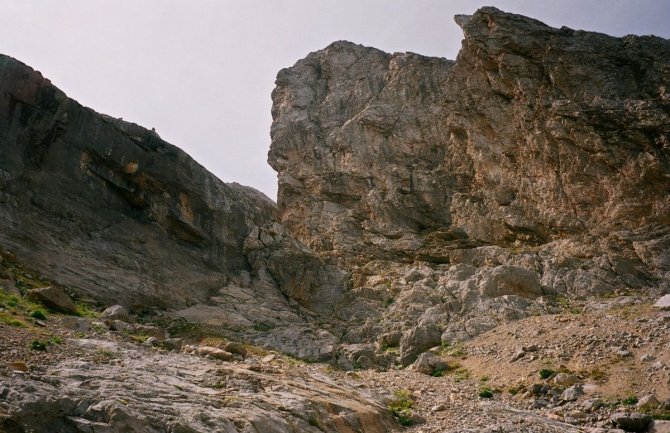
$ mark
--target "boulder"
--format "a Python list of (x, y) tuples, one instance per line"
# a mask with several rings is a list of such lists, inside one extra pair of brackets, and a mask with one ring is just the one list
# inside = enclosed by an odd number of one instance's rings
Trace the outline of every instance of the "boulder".
[(439, 356), (430, 352), (422, 353), (412, 365), (412, 369), (421, 373), (428, 375), (433, 375), (438, 374), (447, 370), (449, 366), (447, 362)]
[(670, 294), (666, 294), (660, 298), (655, 302), (654, 307), (664, 311), (670, 311)]
[(52, 311), (65, 314), (74, 315), (78, 314), (75, 304), (70, 297), (64, 290), (57, 286), (48, 286), (50, 287), (38, 288), (29, 290), (26, 295), (27, 299), (32, 301), (41, 303), (47, 308)]
[(628, 432), (646, 432), (654, 420), (650, 415), (639, 413), (616, 413), (610, 417), (612, 422), (618, 427)]
[(127, 310), (123, 306), (119, 305), (114, 305), (105, 309), (100, 315), (101, 319), (110, 320), (118, 320), (129, 323), (131, 321), (130, 316)]
[(6, 294), (16, 296), (21, 296), (21, 294), (19, 290), (12, 279), (4, 279), (0, 278), (0, 290), (4, 291)]
[(401, 365), (405, 366), (414, 362), (419, 354), (431, 348), (441, 344), (441, 339), (442, 333), (438, 327), (434, 325), (426, 325), (412, 328), (403, 333), (399, 344), (400, 354), (399, 361)]

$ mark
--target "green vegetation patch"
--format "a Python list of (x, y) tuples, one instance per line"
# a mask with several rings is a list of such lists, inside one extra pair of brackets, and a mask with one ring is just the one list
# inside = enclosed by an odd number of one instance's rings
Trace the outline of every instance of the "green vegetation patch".
[(540, 377), (545, 380), (550, 378), (551, 377), (555, 374), (555, 371), (551, 369), (541, 369), (539, 372)]
[(400, 424), (407, 426), (412, 425), (412, 408), (414, 403), (408, 390), (399, 390), (394, 393), (394, 398), (389, 403), (388, 408)]
[(637, 404), (639, 400), (637, 396), (635, 395), (630, 395), (628, 396), (622, 400), (622, 404), (627, 405), (633, 405)]
[(479, 397), (482, 398), (489, 399), (493, 397), (493, 392), (490, 388), (486, 387), (484, 388), (482, 388), (479, 393)]

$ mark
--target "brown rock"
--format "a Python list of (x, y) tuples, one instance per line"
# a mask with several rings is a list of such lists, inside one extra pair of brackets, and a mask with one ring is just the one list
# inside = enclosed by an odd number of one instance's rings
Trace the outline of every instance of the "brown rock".
[(64, 290), (56, 286), (48, 286), (50, 287), (38, 288), (29, 290), (25, 297), (32, 301), (39, 302), (52, 311), (66, 314), (75, 315), (77, 314), (76, 306), (70, 297)]

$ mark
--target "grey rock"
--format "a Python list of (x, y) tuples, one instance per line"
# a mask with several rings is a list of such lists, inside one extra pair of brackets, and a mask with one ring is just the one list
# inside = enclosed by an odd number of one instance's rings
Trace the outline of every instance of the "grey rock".
[(66, 316), (61, 318), (59, 322), (60, 326), (70, 330), (81, 332), (88, 332), (91, 328), (91, 323), (89, 319), (69, 316)]
[(653, 394), (649, 394), (640, 398), (636, 405), (637, 409), (641, 410), (645, 410), (656, 409), (659, 407), (660, 403), (656, 396)]
[(653, 421), (652, 417), (650, 415), (639, 413), (617, 413), (611, 416), (612, 422), (618, 427), (629, 432), (644, 432), (648, 430)]
[(160, 341), (160, 345), (164, 348), (168, 350), (175, 351), (179, 351), (182, 349), (183, 345), (183, 340), (180, 338), (167, 338), (161, 342)]
[(401, 365), (406, 366), (413, 362), (419, 354), (433, 347), (441, 344), (441, 340), (442, 332), (435, 325), (428, 325), (424, 326), (418, 326), (408, 330), (403, 334), (399, 344), (400, 354), (399, 361)]
[(73, 315), (78, 313), (77, 312), (76, 306), (68, 294), (61, 288), (57, 286), (48, 286), (50, 287), (38, 288), (29, 290), (26, 295), (28, 299), (42, 304), (49, 309), (56, 312)]
[(123, 306), (119, 305), (114, 305), (105, 309), (100, 315), (101, 319), (110, 320), (119, 320), (127, 323), (131, 322), (129, 313)]
[(658, 308), (662, 310), (666, 311), (670, 310), (670, 294), (666, 294), (660, 298), (655, 302), (654, 307)]
[(575, 401), (579, 399), (584, 393), (583, 386), (581, 385), (573, 385), (563, 391), (560, 398), (564, 401)]
[[(366, 392), (345, 384), (339, 384), (307, 371), (289, 371), (279, 374), (267, 374), (230, 363), (222, 365), (219, 361), (180, 353), (152, 351), (135, 345), (88, 340), (81, 348), (95, 353), (99, 348), (123, 356), (123, 363), (102, 363), (72, 358), (44, 368), (38, 381), (19, 375), (4, 377), (0, 392), (2, 408), (0, 432), (31, 431), (38, 433), (61, 432), (146, 433), (171, 432), (176, 433), (241, 432), (235, 425), (258, 426), (264, 432), (279, 432), (314, 431), (306, 414), (325, 432), (338, 432), (344, 418), (360, 432), (375, 432), (394, 431), (397, 425), (386, 407)], [(222, 405), (222, 396), (233, 395), (235, 400)], [(338, 412), (333, 414), (332, 407), (338, 407)]]
[(17, 287), (12, 279), (8, 279), (0, 278), (0, 290), (4, 291), (7, 294), (15, 296), (21, 296), (21, 294)]
[(446, 371), (449, 367), (447, 362), (439, 356), (430, 352), (426, 352), (422, 353), (412, 365), (412, 369), (424, 374), (431, 375), (442, 372)]

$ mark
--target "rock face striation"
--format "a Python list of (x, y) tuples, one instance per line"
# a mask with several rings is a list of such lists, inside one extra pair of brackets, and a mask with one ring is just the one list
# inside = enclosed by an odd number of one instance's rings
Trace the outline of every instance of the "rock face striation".
[(669, 291), (670, 271), (670, 41), (651, 36), (616, 37), (564, 28), (554, 29), (538, 21), (485, 7), (471, 16), (455, 17), (464, 32), (463, 46), (455, 62), (408, 53), (390, 54), (347, 42), (337, 42), (279, 72), (273, 96), (273, 123), (269, 162), (279, 175), (279, 219), (294, 236), (326, 260), (353, 273), (355, 298), (342, 309), (364, 325), (344, 337), (356, 342), (376, 337), (383, 345), (398, 344), (398, 335), (422, 334), (414, 326), (436, 326), (444, 331), (442, 341), (469, 338), (504, 321), (551, 310), (548, 295), (593, 296), (628, 290)]

